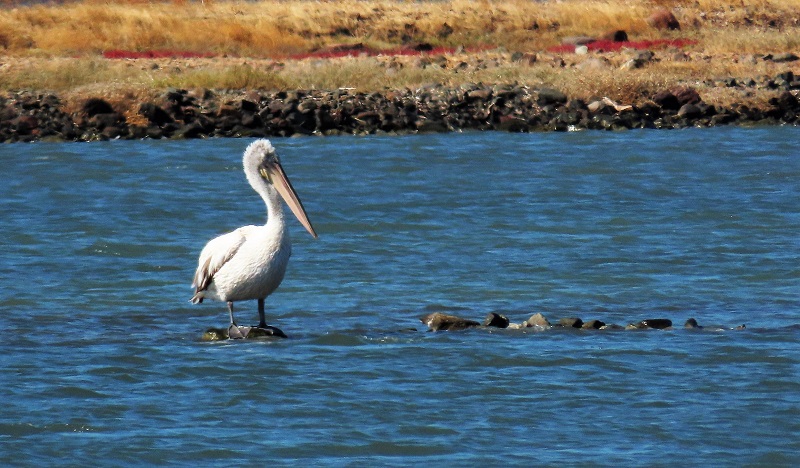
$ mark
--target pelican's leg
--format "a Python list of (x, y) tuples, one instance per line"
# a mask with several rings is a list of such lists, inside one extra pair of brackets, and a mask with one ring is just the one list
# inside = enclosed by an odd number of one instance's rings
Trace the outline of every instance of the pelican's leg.
[(233, 304), (232, 300), (227, 302), (230, 318), (230, 324), (228, 330), (228, 335), (229, 339), (242, 339), (246, 337), (246, 333), (243, 333), (241, 329), (237, 326), (234, 320), (233, 313)]
[(265, 320), (265, 300), (264, 298), (260, 298), (259, 300), (258, 298), (258, 307), (259, 319), (260, 321), (258, 327), (261, 328), (267, 328), (267, 324)]
[(268, 336), (275, 336), (283, 338), (287, 338), (287, 335), (281, 330), (279, 328), (267, 325), (265, 318), (265, 299), (258, 299), (258, 309), (260, 322), (259, 322), (258, 328), (266, 332)]
[(228, 301), (227, 304), (229, 312), (230, 320), (230, 324), (234, 326), (236, 325), (233, 314), (233, 303), (232, 301)]

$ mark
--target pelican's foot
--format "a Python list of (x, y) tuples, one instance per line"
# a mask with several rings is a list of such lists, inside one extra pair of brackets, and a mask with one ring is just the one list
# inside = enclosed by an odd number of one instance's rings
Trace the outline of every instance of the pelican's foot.
[(259, 326), (242, 326), (231, 324), (227, 330), (224, 337), (221, 329), (211, 329), (206, 332), (204, 339), (208, 341), (212, 341), (222, 339), (242, 339), (265, 338), (288, 338), (286, 334), (279, 328), (267, 325)]
[(232, 323), (228, 328), (228, 339), (246, 339), (252, 327), (242, 326), (238, 326)]

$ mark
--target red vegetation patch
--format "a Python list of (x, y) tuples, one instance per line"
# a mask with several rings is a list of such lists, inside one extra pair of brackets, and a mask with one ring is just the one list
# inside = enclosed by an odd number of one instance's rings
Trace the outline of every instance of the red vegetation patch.
[[(671, 47), (682, 47), (695, 44), (696, 41), (686, 39), (660, 39), (656, 40), (634, 41), (624, 41), (618, 42), (607, 40), (598, 40), (585, 44), (590, 51), (606, 52), (617, 51), (623, 48), (636, 49), (643, 49)], [(575, 51), (575, 46), (571, 44), (563, 44), (547, 49), (551, 52), (566, 53), (570, 53)]]
[(213, 54), (205, 53), (200, 53), (188, 51), (162, 50), (136, 51), (131, 51), (114, 49), (112, 50), (103, 51), (103, 57), (109, 59), (140, 59), (145, 58), (150, 59), (173, 58), (206, 58), (213, 57)]

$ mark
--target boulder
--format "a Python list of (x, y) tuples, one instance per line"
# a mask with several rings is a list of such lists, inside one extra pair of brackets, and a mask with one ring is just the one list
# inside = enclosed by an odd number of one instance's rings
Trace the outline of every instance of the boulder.
[(91, 98), (86, 100), (82, 106), (82, 112), (88, 117), (92, 117), (98, 114), (109, 114), (114, 113), (112, 106), (106, 101), (102, 99), (98, 98)]
[(540, 313), (536, 313), (531, 316), (528, 320), (524, 322), (524, 326), (528, 327), (549, 328), (551, 325), (549, 321)]
[(779, 95), (768, 100), (769, 104), (784, 110), (793, 110), (797, 108), (800, 103), (798, 99), (795, 95), (788, 91), (784, 91)]
[(558, 90), (551, 88), (540, 88), (538, 91), (537, 103), (541, 106), (557, 104), (563, 104), (567, 102), (567, 96), (562, 92)]
[(665, 90), (657, 93), (652, 97), (653, 102), (654, 102), (664, 110), (678, 110), (681, 106), (681, 105), (676, 96), (670, 91)]
[(113, 112), (109, 113), (102, 113), (96, 114), (89, 119), (88, 123), (96, 128), (101, 130), (105, 129), (109, 127), (119, 127), (125, 121), (124, 117), (120, 114)]
[(582, 325), (581, 329), (599, 329), (603, 328), (606, 324), (603, 322), (599, 320), (590, 320)]
[(681, 28), (680, 24), (677, 19), (671, 11), (665, 8), (657, 8), (646, 20), (647, 24), (653, 28), (661, 30), (680, 30)]
[(480, 326), (480, 323), (475, 321), (461, 318), (456, 316), (436, 312), (424, 316), (420, 318), (421, 322), (427, 325), (430, 331), (451, 330), (460, 330)]
[(567, 318), (563, 318), (559, 320), (559, 326), (567, 328), (580, 328), (583, 326), (583, 322), (580, 318), (574, 317)]
[(622, 30), (614, 30), (606, 33), (600, 36), (600, 39), (603, 40), (615, 42), (625, 42), (629, 40), (626, 31)]
[(24, 115), (16, 118), (11, 121), (12, 126), (16, 131), (20, 135), (29, 135), (34, 134), (38, 130), (39, 126), (39, 122), (37, 118), (33, 116), (29, 115)]
[(173, 123), (174, 121), (170, 115), (162, 108), (151, 102), (145, 102), (140, 105), (139, 114), (144, 117), (152, 124), (160, 127), (169, 123)]
[(692, 119), (700, 117), (703, 115), (703, 111), (698, 105), (694, 104), (685, 104), (681, 106), (677, 113), (678, 116), (683, 118)]
[(696, 104), (700, 102), (701, 98), (698, 92), (692, 87), (685, 86), (671, 90), (672, 94), (676, 97), (680, 105), (689, 104)]
[(506, 316), (493, 312), (488, 314), (484, 321), (483, 326), (490, 327), (503, 328), (508, 328), (510, 321)]
[(639, 322), (635, 324), (630, 324), (625, 328), (632, 329), (667, 329), (672, 327), (672, 321), (668, 319), (663, 319), (658, 318), (654, 319), (646, 319)]
[(699, 325), (695, 318), (690, 318), (685, 322), (684, 327), (684, 328), (691, 329), (702, 329), (703, 327)]
[(233, 339), (260, 339), (283, 338), (287, 338), (287, 335), (281, 330), (275, 327), (269, 326), (265, 328), (244, 326), (236, 326), (232, 325), (226, 329), (222, 328), (209, 328), (203, 335), (201, 339), (204, 341), (219, 341)]
[(588, 104), (587, 109), (592, 113), (596, 113), (601, 112), (605, 109), (609, 108), (611, 107), (601, 100), (596, 100), (598, 101), (592, 101), (592, 102)]

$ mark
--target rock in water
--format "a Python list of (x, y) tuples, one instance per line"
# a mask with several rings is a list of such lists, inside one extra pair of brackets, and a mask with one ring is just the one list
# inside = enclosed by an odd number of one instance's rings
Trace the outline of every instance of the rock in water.
[(684, 327), (688, 329), (702, 329), (703, 327), (699, 325), (695, 318), (689, 318), (685, 323)]
[(600, 329), (606, 325), (605, 323), (599, 320), (590, 320), (582, 325), (581, 329)]
[(489, 313), (484, 321), (483, 326), (490, 327), (503, 328), (501, 329), (508, 328), (510, 323), (509, 319), (503, 315), (493, 312)]
[(581, 328), (583, 325), (583, 321), (579, 318), (573, 317), (568, 318), (563, 318), (559, 320), (559, 326), (567, 328)]
[(666, 329), (672, 327), (672, 321), (668, 319), (645, 319), (641, 323), (650, 328), (657, 329)]
[(625, 329), (671, 329), (672, 324), (671, 320), (667, 319), (647, 319), (639, 322), (635, 324), (629, 324)]
[(228, 339), (228, 334), (226, 329), (218, 328), (210, 328), (203, 333), (202, 340), (205, 341), (219, 341)]
[(549, 321), (540, 313), (535, 313), (523, 324), (527, 327), (549, 328), (551, 325)]
[(463, 319), (459, 317), (436, 312), (427, 315), (420, 318), (421, 322), (427, 325), (431, 331), (448, 330), (460, 330), (480, 326), (480, 323), (472, 320)]
[(268, 326), (265, 328), (255, 326), (251, 327), (245, 326), (231, 326), (226, 329), (220, 328), (209, 328), (202, 336), (202, 341), (219, 341), (233, 339), (251, 339), (274, 338), (289, 338), (283, 331), (276, 327)]

